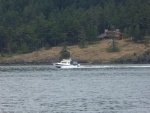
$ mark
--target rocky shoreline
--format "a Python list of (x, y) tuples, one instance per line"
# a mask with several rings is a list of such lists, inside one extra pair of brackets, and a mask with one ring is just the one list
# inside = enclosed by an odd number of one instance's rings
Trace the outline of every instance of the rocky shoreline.
[[(147, 52), (141, 53), (135, 53), (131, 56), (126, 56), (119, 58), (111, 60), (105, 61), (104, 61), (98, 60), (100, 61), (94, 60), (90, 62), (86, 60), (82, 59), (76, 59), (79, 63), (92, 64), (150, 64), (150, 50), (145, 51)], [(13, 59), (0, 61), (0, 65), (51, 65), (55, 62), (58, 62), (59, 61), (58, 58), (53, 57), (49, 58), (51, 57), (46, 57), (44, 58), (27, 58)]]
[(116, 59), (112, 61), (111, 62), (111, 63), (118, 64), (150, 64), (150, 50), (148, 50), (143, 53), (135, 53), (131, 56), (128, 56)]
[(18, 59), (12, 59), (8, 60), (0, 61), (0, 65), (42, 65), (43, 64), (44, 65), (49, 64), (50, 65), (57, 60), (54, 58), (45, 58), (41, 59), (37, 58), (31, 58), (25, 59), (27, 58), (20, 58)]

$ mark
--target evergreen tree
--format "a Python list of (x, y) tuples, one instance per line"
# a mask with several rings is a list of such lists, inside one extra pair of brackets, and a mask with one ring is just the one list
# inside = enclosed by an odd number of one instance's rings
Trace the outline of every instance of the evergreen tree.
[(135, 29), (134, 30), (134, 40), (135, 42), (140, 41), (144, 39), (144, 37), (142, 37), (140, 30), (139, 25), (136, 25)]
[(64, 43), (63, 47), (60, 53), (59, 52), (60, 56), (59, 59), (62, 60), (62, 59), (66, 59), (70, 58), (70, 53), (67, 49), (67, 45), (68, 44)]
[(87, 46), (86, 42), (86, 38), (87, 38), (86, 34), (83, 28), (82, 28), (79, 35), (79, 47), (81, 48), (85, 48)]
[(62, 44), (64, 41), (64, 33), (65, 35), (65, 41), (67, 41), (69, 45), (77, 44), (83, 42), (93, 43), (96, 39), (96, 37), (106, 29), (110, 29), (113, 24), (117, 29), (124, 30), (126, 34), (130, 37), (134, 37), (134, 41), (143, 40), (143, 36), (150, 35), (150, 0), (145, 0), (144, 2), (141, 0), (81, 0), (37, 0), (0, 0), (0, 38), (0, 42), (1, 52), (8, 52), (27, 51), (29, 52), (40, 48), (46, 46), (56, 46)]

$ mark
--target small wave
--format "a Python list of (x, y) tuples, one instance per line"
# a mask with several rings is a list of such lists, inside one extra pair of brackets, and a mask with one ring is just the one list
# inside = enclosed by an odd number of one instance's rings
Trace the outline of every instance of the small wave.
[[(150, 65), (88, 65), (84, 66), (76, 67), (78, 69), (106, 69), (104, 68), (108, 69), (106, 68), (112, 69), (117, 68), (115, 69), (122, 68), (150, 68)], [(69, 68), (64, 68), (67, 69)]]

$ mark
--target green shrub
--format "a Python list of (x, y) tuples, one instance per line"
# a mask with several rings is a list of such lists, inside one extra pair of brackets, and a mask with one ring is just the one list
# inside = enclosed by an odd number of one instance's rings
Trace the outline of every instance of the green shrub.
[(150, 36), (145, 36), (144, 39), (144, 43), (146, 47), (149, 47), (150, 45)]
[(59, 59), (62, 60), (62, 59), (66, 59), (70, 58), (70, 53), (67, 49), (67, 47), (65, 43), (64, 45), (60, 53), (59, 52), (60, 56)]
[(49, 44), (45, 44), (45, 50), (47, 50), (51, 49), (51, 46)]
[(118, 44), (115, 39), (113, 39), (111, 44), (107, 49), (108, 52), (116, 52), (120, 51), (120, 47), (119, 49)]
[(114, 46), (109, 46), (106, 50), (109, 52), (119, 52), (120, 50), (121, 49), (117, 46), (113, 47)]
[(79, 42), (78, 46), (81, 48), (83, 48), (87, 47), (87, 45), (86, 41), (83, 41)]

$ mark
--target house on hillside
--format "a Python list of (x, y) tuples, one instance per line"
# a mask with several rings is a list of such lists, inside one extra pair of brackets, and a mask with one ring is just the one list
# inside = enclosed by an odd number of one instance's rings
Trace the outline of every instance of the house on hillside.
[(99, 40), (106, 40), (115, 38), (117, 40), (121, 40), (123, 38), (123, 34), (119, 31), (119, 29), (114, 30), (116, 31), (110, 31), (107, 29), (106, 28), (105, 32), (97, 37)]

